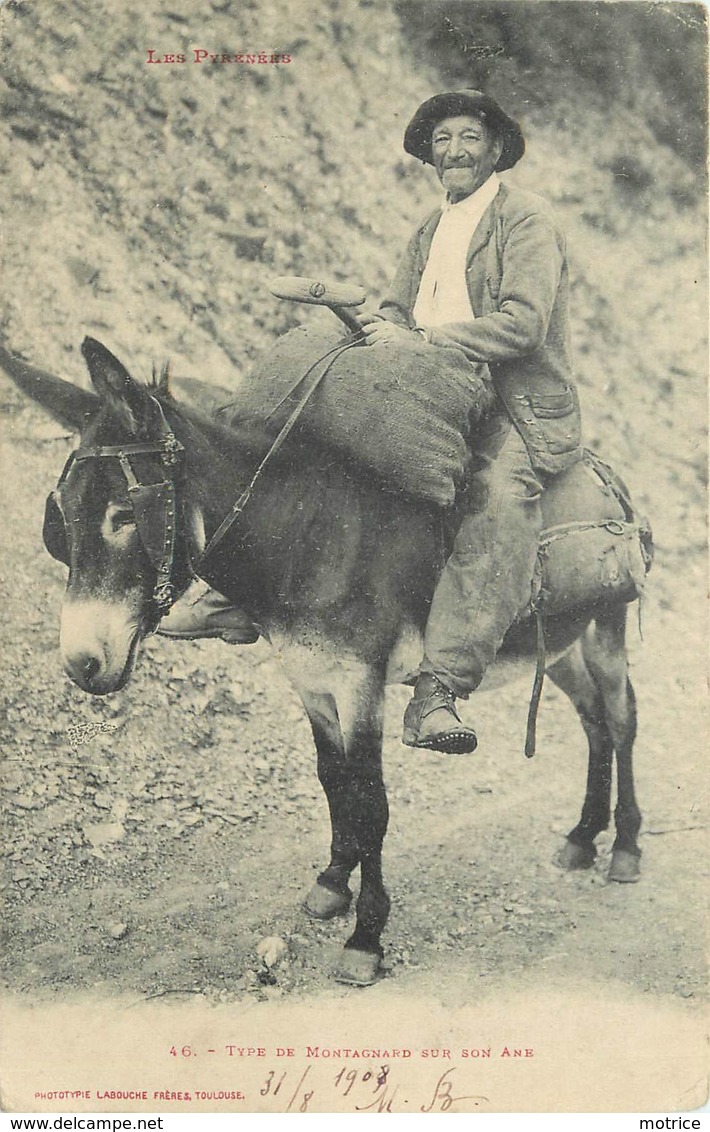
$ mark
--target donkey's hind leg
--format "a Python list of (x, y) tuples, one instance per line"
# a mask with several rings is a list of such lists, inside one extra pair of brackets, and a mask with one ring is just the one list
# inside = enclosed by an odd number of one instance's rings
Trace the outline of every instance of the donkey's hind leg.
[(627, 605), (620, 604), (608, 608), (597, 616), (582, 640), (582, 650), (587, 667), (603, 699), (606, 724), (614, 745), (617, 763), (617, 804), (614, 812), (616, 832), (609, 875), (610, 880), (625, 883), (636, 882), (640, 876), (639, 861), (641, 853), (636, 841), (641, 824), (641, 816), (635, 796), (632, 757), (637, 727), (636, 701), (633, 688), (628, 676), (628, 663), (625, 641)]
[(597, 835), (608, 827), (610, 815), (611, 784), (614, 743), (607, 722), (603, 697), (587, 666), (583, 651), (582, 641), (578, 640), (569, 651), (548, 669), (549, 676), (569, 697), (576, 709), (588, 740), (589, 754), (586, 792), (579, 823), (568, 833), (566, 842), (555, 858), (555, 863), (566, 870), (585, 869), (593, 865), (596, 855), (594, 840)]

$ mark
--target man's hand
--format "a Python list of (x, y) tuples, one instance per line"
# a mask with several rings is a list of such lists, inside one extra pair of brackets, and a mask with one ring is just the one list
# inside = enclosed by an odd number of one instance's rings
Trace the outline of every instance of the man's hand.
[(364, 333), (366, 346), (372, 346), (387, 342), (398, 342), (412, 346), (417, 343), (419, 336), (409, 329), (397, 325), (376, 314), (352, 312)]

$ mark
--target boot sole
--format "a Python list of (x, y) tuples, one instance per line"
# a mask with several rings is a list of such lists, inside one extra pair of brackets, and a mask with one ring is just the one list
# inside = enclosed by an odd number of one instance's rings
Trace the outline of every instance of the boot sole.
[(423, 740), (413, 737), (403, 737), (402, 741), (404, 745), (414, 748), (434, 751), (439, 753), (460, 754), (469, 754), (475, 751), (478, 744), (477, 738), (471, 731), (452, 731)]

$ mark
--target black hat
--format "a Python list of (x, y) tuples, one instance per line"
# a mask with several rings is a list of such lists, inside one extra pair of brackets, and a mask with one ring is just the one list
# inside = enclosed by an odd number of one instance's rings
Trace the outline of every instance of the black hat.
[(493, 98), (478, 90), (462, 90), (439, 94), (425, 101), (418, 109), (405, 131), (404, 150), (425, 163), (432, 164), (431, 149), (431, 139), (434, 126), (444, 118), (469, 114), (481, 119), (503, 143), (503, 149), (496, 166), (497, 172), (513, 167), (525, 152), (525, 141), (519, 124), (507, 115)]

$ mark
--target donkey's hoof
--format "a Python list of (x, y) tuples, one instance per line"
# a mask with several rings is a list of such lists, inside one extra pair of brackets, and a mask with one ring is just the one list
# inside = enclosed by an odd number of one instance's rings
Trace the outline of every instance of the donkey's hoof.
[(333, 973), (336, 981), (353, 986), (370, 986), (376, 982), (383, 966), (379, 955), (346, 948), (342, 953), (340, 960)]
[(320, 920), (327, 920), (344, 913), (348, 911), (352, 898), (352, 894), (349, 889), (344, 893), (339, 893), (320, 884), (316, 883), (303, 901), (303, 909), (310, 917)]
[(554, 864), (567, 871), (590, 869), (594, 864), (596, 856), (596, 851), (593, 845), (582, 846), (574, 842), (567, 840), (555, 856)]
[(613, 851), (608, 879), (620, 883), (636, 883), (640, 878), (640, 871), (639, 856), (629, 851), (619, 849)]

